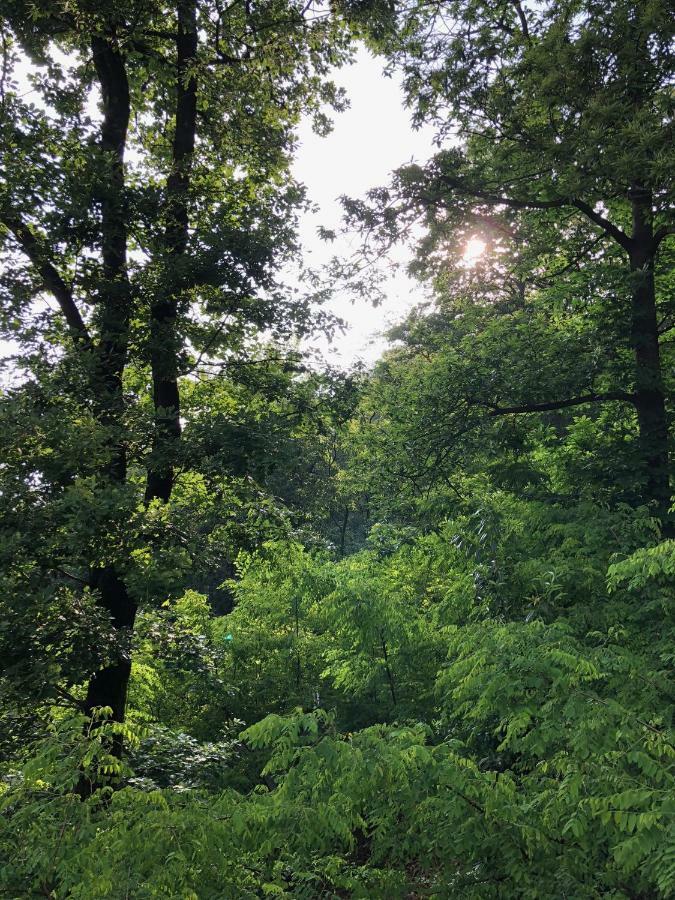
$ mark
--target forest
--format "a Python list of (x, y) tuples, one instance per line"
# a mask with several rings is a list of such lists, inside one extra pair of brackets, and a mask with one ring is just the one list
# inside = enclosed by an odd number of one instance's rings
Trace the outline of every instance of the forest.
[[(675, 343), (675, 9), (665, 0), (0, 0), (0, 700), (0, 897), (93, 900), (296, 898), (466, 898), (470, 900), (642, 900), (675, 897), (675, 511), (671, 494)], [(431, 128), (436, 142), (429, 160), (406, 162), (361, 197), (342, 197), (342, 230), (320, 229), (327, 246), (347, 234), (355, 253), (312, 269), (298, 227), (312, 200), (293, 167), (302, 121), (326, 136), (351, 101), (335, 78), (365, 47), (401, 85), (410, 129)], [(384, 300), (382, 273), (404, 245), (425, 298), (389, 330), (387, 348), (374, 365), (335, 366), (308, 354), (307, 341), (340, 333), (330, 300), (339, 291), (363, 307)]]

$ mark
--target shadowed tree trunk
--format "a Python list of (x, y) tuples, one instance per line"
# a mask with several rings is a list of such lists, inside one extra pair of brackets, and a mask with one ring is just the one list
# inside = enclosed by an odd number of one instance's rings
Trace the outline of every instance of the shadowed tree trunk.
[(197, 55), (198, 41), (195, 0), (182, 0), (178, 3), (177, 62), (175, 125), (172, 149), (172, 168), (166, 183), (166, 219), (163, 252), (163, 270), (159, 296), (151, 306), (151, 361), (155, 418), (155, 432), (144, 500), (149, 503), (156, 499), (166, 502), (170, 499), (174, 481), (175, 458), (181, 434), (178, 370), (179, 340), (176, 330), (177, 307), (181, 292), (189, 286), (189, 277), (186, 271), (189, 234), (189, 200), (190, 176), (195, 144), (197, 105), (197, 80), (193, 70)]
[[(127, 356), (131, 298), (127, 267), (127, 228), (126, 224), (124, 158), (130, 113), (129, 86), (123, 58), (110, 39), (94, 36), (91, 44), (94, 62), (100, 86), (104, 113), (100, 143), (104, 175), (97, 187), (97, 198), (101, 205), (102, 276), (97, 290), (100, 313), (100, 342), (96, 350), (93, 385), (98, 420), (109, 435), (106, 439), (108, 456), (102, 476), (110, 485), (124, 486), (127, 474), (126, 450), (123, 437), (124, 419), (123, 375)], [(114, 627), (120, 634), (120, 648), (115, 648), (115, 658), (92, 676), (88, 685), (84, 708), (89, 716), (96, 707), (111, 707), (114, 720), (123, 721), (131, 662), (126, 645), (134, 624), (136, 607), (114, 565), (91, 571), (90, 585), (99, 594), (99, 602), (109, 614)]]
[(635, 360), (635, 403), (638, 421), (641, 452), (644, 469), (646, 499), (653, 501), (665, 535), (673, 536), (673, 524), (668, 512), (670, 503), (668, 424), (660, 355), (654, 276), (654, 257), (656, 249), (653, 231), (651, 193), (636, 183), (631, 190), (632, 222), (631, 244), (629, 254), (632, 279), (632, 306), (631, 345)]
[[(176, 333), (177, 294), (182, 288), (181, 269), (188, 241), (188, 209), (189, 173), (194, 147), (196, 124), (196, 77), (187, 75), (196, 57), (197, 43), (195, 2), (180, 2), (178, 9), (176, 103), (172, 168), (166, 184), (166, 222), (164, 246), (162, 294), (151, 309), (151, 360), (156, 429), (145, 494), (146, 504), (156, 499), (166, 502), (170, 499), (174, 477), (174, 453), (180, 437), (180, 403), (178, 381), (178, 339)], [(130, 292), (126, 264), (127, 242), (123, 198), (124, 179), (123, 154), (129, 115), (129, 92), (122, 58), (101, 39), (94, 39), (93, 46), (105, 107), (101, 146), (112, 158), (110, 178), (101, 196), (104, 273), (101, 354), (102, 383), (101, 420), (115, 432), (120, 432), (123, 409), (122, 378), (126, 355)], [(113, 720), (123, 722), (131, 668), (130, 643), (136, 615), (136, 605), (113, 566), (92, 572), (91, 582), (120, 636), (121, 649), (117, 658), (92, 676), (87, 691), (86, 710), (89, 715), (95, 707), (111, 707)], [(124, 443), (117, 441), (111, 451), (107, 478), (122, 485), (127, 478)]]

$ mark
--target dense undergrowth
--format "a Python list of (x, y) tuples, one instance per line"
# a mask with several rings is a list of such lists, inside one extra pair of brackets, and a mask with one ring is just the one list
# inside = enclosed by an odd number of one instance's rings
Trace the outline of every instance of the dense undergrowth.
[[(500, 492), (485, 496), (479, 509), (417, 537), (374, 529), (369, 548), (340, 560), (277, 541), (240, 559), (234, 612), (213, 620), (204, 596), (191, 592), (145, 619), (140, 634), (171, 626), (173, 648), (158, 659), (143, 635), (136, 650), (130, 722), (84, 730), (82, 716), (62, 715), (23, 769), (7, 772), (2, 797), (2, 888), (6, 896), (51, 893), (56, 897), (330, 897), (609, 897), (668, 896), (675, 888), (674, 798), (671, 670), (673, 635), (669, 606), (675, 574), (675, 543), (666, 541), (630, 551), (649, 531), (649, 520), (624, 510), (620, 518), (588, 503), (569, 510), (521, 501)], [(105, 772), (109, 783), (84, 802), (74, 792), (83, 770)], [(109, 754), (108, 734), (123, 731), (131, 753), (122, 763)], [(219, 735), (216, 743), (202, 740), (210, 729)]]

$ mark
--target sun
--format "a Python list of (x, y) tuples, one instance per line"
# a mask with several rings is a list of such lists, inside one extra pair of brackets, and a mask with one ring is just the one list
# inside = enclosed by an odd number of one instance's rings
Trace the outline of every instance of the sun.
[(486, 248), (486, 242), (482, 239), (478, 237), (472, 237), (467, 242), (462, 258), (465, 265), (469, 267), (474, 266), (483, 254)]

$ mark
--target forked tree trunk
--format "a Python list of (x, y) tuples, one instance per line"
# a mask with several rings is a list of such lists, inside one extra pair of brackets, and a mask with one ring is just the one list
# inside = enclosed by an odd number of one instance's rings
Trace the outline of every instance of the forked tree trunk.
[[(172, 167), (166, 186), (166, 223), (163, 252), (166, 269), (161, 291), (151, 310), (151, 362), (155, 416), (155, 435), (145, 490), (146, 505), (156, 499), (168, 503), (173, 489), (175, 452), (181, 433), (178, 376), (177, 296), (183, 286), (180, 275), (188, 244), (188, 204), (189, 178), (196, 132), (196, 77), (188, 74), (195, 61), (198, 41), (195, 0), (178, 0), (176, 104)], [(124, 185), (123, 154), (129, 115), (129, 92), (122, 57), (103, 40), (95, 38), (92, 44), (105, 108), (101, 147), (112, 154), (111, 176), (102, 196), (104, 284), (105, 293), (102, 320), (101, 355), (104, 389), (103, 416), (112, 429), (120, 431), (123, 407), (122, 378), (126, 356), (130, 293), (126, 264), (127, 230), (122, 198)], [(98, 707), (110, 707), (113, 720), (123, 722), (131, 669), (130, 646), (137, 609), (123, 580), (112, 566), (92, 572), (91, 585), (98, 593), (101, 605), (110, 615), (112, 623), (119, 634), (121, 647), (114, 660), (93, 675), (87, 688), (86, 709), (89, 714)], [(122, 442), (112, 449), (107, 479), (122, 485), (126, 479), (126, 459)], [(113, 748), (120, 753), (121, 741)]]

